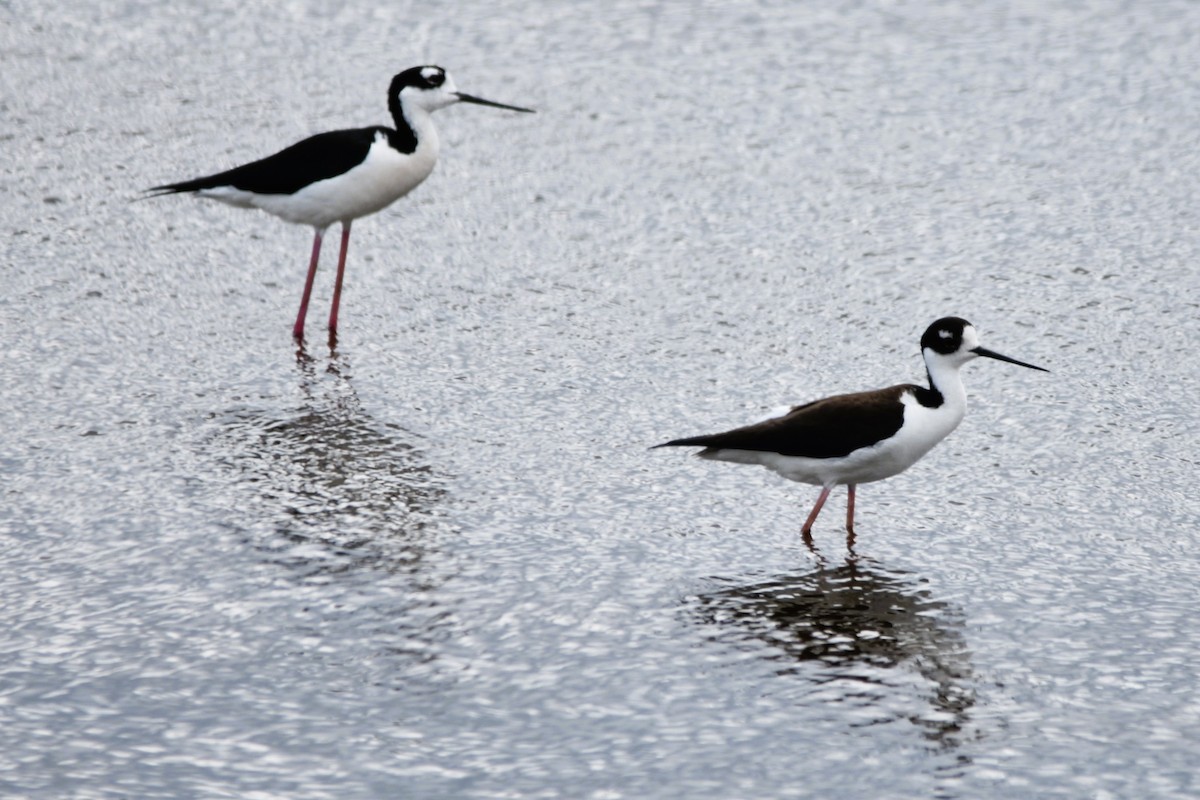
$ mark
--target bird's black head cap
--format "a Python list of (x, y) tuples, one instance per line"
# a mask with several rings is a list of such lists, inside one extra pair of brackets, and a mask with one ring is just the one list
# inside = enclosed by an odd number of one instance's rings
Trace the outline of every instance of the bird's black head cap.
[(423, 90), (438, 88), (446, 81), (446, 72), (443, 68), (433, 65), (425, 65), (406, 69), (393, 77), (390, 95), (394, 96), (405, 87), (412, 87)]
[(922, 350), (930, 349), (939, 354), (948, 355), (959, 350), (963, 343), (963, 338), (965, 329), (972, 326), (967, 320), (957, 317), (944, 317), (931, 324), (923, 334), (920, 345)]

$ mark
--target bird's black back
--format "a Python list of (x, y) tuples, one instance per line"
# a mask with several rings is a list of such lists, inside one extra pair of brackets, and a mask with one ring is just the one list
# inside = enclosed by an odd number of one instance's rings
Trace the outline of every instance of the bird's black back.
[(345, 173), (365, 160), (372, 144), (380, 133), (388, 137), (391, 144), (400, 137), (397, 131), (381, 126), (324, 132), (314, 135), (265, 158), (222, 172), (190, 180), (154, 187), (146, 191), (164, 194), (191, 192), (222, 187), (230, 187), (259, 194), (292, 194), (313, 183)]
[(795, 407), (786, 415), (725, 432), (673, 440), (657, 446), (700, 446), (712, 450), (730, 449), (773, 452), (788, 456), (814, 458), (834, 458), (843, 457), (858, 449), (871, 446), (895, 434), (903, 424), (904, 412), (901, 396), (906, 392), (917, 392), (925, 387), (903, 384), (878, 390), (833, 396)]

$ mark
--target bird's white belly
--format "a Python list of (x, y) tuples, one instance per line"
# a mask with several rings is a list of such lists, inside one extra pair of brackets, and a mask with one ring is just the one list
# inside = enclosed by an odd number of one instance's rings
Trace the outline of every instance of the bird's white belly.
[(436, 162), (437, 147), (431, 144), (419, 146), (413, 154), (402, 154), (388, 146), (386, 139), (381, 133), (373, 143), (365, 159), (346, 173), (312, 183), (292, 194), (261, 194), (225, 187), (199, 193), (233, 205), (258, 208), (290, 222), (323, 229), (336, 222), (348, 221), (377, 212), (409, 193), (429, 176)]
[(873, 482), (891, 477), (909, 468), (958, 426), (965, 414), (965, 405), (947, 404), (935, 409), (924, 408), (909, 394), (901, 398), (905, 406), (904, 424), (896, 434), (870, 447), (863, 447), (839, 458), (813, 458), (790, 456), (770, 452), (726, 449), (718, 451), (710, 457), (716, 460), (761, 465), (790, 480), (815, 485), (855, 484)]

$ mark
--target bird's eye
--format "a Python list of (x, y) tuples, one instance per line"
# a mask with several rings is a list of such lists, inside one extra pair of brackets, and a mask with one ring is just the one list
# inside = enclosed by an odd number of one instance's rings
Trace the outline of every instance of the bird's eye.
[(445, 80), (445, 74), (439, 71), (438, 72), (434, 72), (426, 76), (426, 80), (431, 87), (437, 87), (442, 85)]

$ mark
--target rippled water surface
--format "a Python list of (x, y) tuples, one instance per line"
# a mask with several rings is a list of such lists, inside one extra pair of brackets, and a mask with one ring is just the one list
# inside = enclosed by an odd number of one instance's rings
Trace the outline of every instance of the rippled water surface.
[[(275, 798), (1194, 797), (1200, 793), (1197, 450), (1199, 407), (1200, 9), (1189, 3), (457, 3), (291, 3), (275, 8), (212, 0), (185, 4), (0, 3), (0, 335), (0, 609), (0, 795), (44, 798)], [(427, 61), (450, 67), (463, 91), (539, 109), (536, 117), (464, 105), (438, 113), (443, 157), (430, 181), (392, 208), (355, 225), (338, 345), (290, 340), (311, 234), (263, 215), (178, 197), (131, 203), (142, 188), (255, 159), (316, 130), (386, 122), (385, 86), (398, 69)], [(917, 341), (929, 321), (951, 313), (973, 320), (988, 347), (1050, 368), (1048, 375), (989, 361), (964, 370), (972, 405), (963, 426), (908, 473), (859, 491), (857, 543), (847, 551), (839, 490), (805, 546), (797, 531), (817, 492), (758, 470), (645, 449), (660, 440), (747, 423), (784, 404), (922, 377)], [(312, 312), (321, 321), (331, 293), (330, 241)]]

